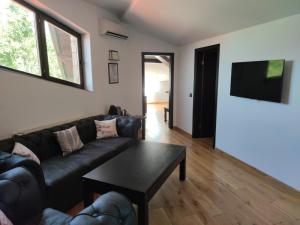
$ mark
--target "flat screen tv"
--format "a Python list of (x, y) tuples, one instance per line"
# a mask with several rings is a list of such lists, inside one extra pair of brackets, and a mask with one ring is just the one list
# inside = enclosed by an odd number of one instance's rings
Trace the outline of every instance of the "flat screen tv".
[(268, 61), (239, 62), (232, 64), (231, 88), (230, 92), (231, 96), (235, 96), (268, 101), (277, 102), (281, 102), (282, 88), (283, 81), (285, 60), (270, 60)]

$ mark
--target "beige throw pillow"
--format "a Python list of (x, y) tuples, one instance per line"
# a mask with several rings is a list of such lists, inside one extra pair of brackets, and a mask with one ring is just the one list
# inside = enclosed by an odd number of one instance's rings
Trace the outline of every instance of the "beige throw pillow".
[(98, 121), (96, 120), (94, 121), (96, 126), (97, 135), (97, 139), (107, 138), (112, 137), (118, 137), (117, 129), (116, 124), (116, 117), (115, 119), (109, 120)]
[(19, 155), (30, 159), (38, 163), (39, 165), (40, 163), (40, 161), (36, 155), (29, 149), (25, 146), (20, 143), (16, 142), (13, 150), (12, 153), (13, 154)]
[(0, 209), (0, 225), (14, 225), (12, 223)]
[(79, 136), (76, 126), (74, 126), (68, 129), (56, 132), (54, 132), (58, 141), (64, 156), (69, 154), (80, 149), (84, 146)]

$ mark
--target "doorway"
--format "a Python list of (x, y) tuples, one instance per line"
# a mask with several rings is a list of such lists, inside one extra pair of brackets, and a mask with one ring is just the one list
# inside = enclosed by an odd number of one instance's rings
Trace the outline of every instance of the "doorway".
[(148, 52), (142, 52), (142, 84), (143, 90), (142, 103), (143, 115), (146, 116), (146, 124), (145, 126), (148, 133), (153, 138), (162, 134), (168, 129), (173, 127), (173, 104), (174, 60), (174, 53)]
[(211, 139), (211, 143), (213, 148), (215, 148), (216, 130), (217, 101), (218, 74), (220, 45), (207, 46), (209, 47), (200, 48), (195, 50), (195, 64), (194, 87), (193, 116), (193, 129), (192, 134), (193, 138), (206, 138)]

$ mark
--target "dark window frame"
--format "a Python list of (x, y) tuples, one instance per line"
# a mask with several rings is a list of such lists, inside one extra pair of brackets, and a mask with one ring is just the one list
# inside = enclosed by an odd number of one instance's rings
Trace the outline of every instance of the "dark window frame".
[[(38, 54), (40, 63), (41, 75), (34, 74), (16, 69), (15, 69), (0, 65), (0, 68), (16, 72), (33, 77), (66, 85), (82, 89), (84, 89), (84, 82), (85, 84), (84, 75), (83, 62), (82, 39), (81, 34), (67, 26), (50, 16), (41, 11), (28, 3), (21, 0), (11, 0), (17, 3), (28, 9), (34, 13), (35, 13), (36, 27), (37, 36), (36, 36), (38, 44), (37, 46), (38, 50)], [(46, 39), (44, 25), (45, 21), (50, 23), (62, 30), (77, 38), (78, 46), (79, 67), (80, 79), (80, 84), (50, 76), (49, 72), (49, 68), (47, 50)]]

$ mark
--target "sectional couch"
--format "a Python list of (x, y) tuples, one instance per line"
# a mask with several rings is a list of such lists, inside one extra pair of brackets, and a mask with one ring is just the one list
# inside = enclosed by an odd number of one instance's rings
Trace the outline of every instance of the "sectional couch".
[[(133, 117), (123, 117), (115, 116), (100, 115), (91, 117), (27, 134), (15, 136), (12, 138), (0, 141), (0, 157), (6, 158), (0, 162), (0, 171), (4, 171), (19, 166), (25, 166), (40, 179), (41, 190), (45, 192), (47, 206), (60, 210), (66, 211), (83, 199), (81, 177), (88, 172), (125, 150), (136, 142), (138, 137), (138, 132), (141, 126), (140, 120)], [(53, 132), (70, 128), (75, 125), (76, 126), (80, 137), (85, 146), (82, 149), (76, 152), (66, 156), (62, 156), (62, 152)], [(120, 137), (104, 139), (96, 139), (96, 129), (94, 120), (104, 120), (117, 118), (117, 130)], [(15, 142), (19, 142), (27, 147), (37, 155), (41, 162), (40, 166), (31, 160), (26, 159), (18, 156), (9, 154), (13, 149)]]

